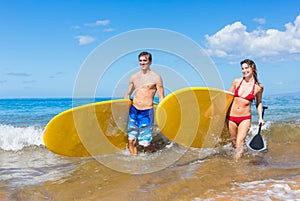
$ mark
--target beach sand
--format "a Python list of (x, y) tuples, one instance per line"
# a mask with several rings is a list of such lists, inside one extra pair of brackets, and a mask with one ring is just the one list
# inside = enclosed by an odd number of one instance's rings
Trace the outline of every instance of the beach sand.
[[(10, 194), (10, 199), (15, 200), (33, 200), (37, 201), (48, 200), (58, 201), (62, 200), (91, 201), (103, 200), (104, 201), (117, 200), (121, 201), (142, 200), (159, 200), (163, 201), (172, 200), (229, 200), (262, 200), (267, 196), (273, 200), (283, 200), (289, 195), (295, 198), (300, 193), (300, 168), (286, 167), (280, 166), (270, 161), (272, 156), (267, 153), (263, 156), (249, 156), (240, 161), (236, 162), (232, 158), (219, 155), (187, 164), (184, 157), (172, 166), (157, 172), (135, 175), (118, 172), (103, 165), (96, 160), (92, 159), (78, 166), (74, 172), (70, 175), (55, 181), (49, 181), (39, 185), (30, 186), (26, 186)], [(7, 194), (2, 193), (2, 198), (7, 199)], [(291, 146), (292, 151), (299, 148), (295, 146)], [(280, 191), (281, 199), (278, 195), (277, 191)], [(296, 159), (300, 162), (300, 156)]]

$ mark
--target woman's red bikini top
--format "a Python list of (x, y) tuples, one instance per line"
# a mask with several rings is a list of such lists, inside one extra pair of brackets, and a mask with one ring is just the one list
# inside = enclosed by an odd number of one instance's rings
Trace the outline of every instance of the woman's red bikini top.
[(238, 95), (238, 92), (242, 83), (244, 79), (245, 78), (243, 78), (239, 85), (235, 90), (234, 93), (234, 97), (239, 97), (247, 100), (251, 102), (253, 101), (255, 97), (254, 95), (255, 87), (255, 83), (254, 83), (252, 91), (245, 97), (242, 97)]

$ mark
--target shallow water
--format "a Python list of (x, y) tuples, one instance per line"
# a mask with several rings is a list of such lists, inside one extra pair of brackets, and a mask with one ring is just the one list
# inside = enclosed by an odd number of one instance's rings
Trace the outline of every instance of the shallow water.
[[(1, 176), (9, 173), (15, 176), (11, 178), (5, 178), (5, 187), (0, 189), (5, 192), (8, 200), (229, 200), (297, 200), (300, 195), (300, 141), (295, 140), (279, 143), (270, 136), (269, 138), (268, 151), (261, 153), (247, 151), (242, 160), (237, 161), (233, 160), (231, 146), (225, 146), (212, 150), (186, 149), (174, 144), (153, 154), (148, 153), (132, 158), (126, 151), (106, 156), (85, 158), (64, 157), (53, 154), (42, 147), (24, 151), (11, 153), (6, 160), (6, 173), (2, 167)], [(173, 164), (160, 164), (164, 161), (152, 160), (168, 152), (183, 152), (180, 158)], [(136, 174), (123, 173), (135, 167), (138, 171), (141, 166), (147, 167), (147, 161), (150, 173)], [(13, 165), (18, 157), (18, 165), (23, 168), (16, 169)], [(128, 168), (127, 170), (115, 171), (121, 168)], [(106, 166), (108, 163), (110, 168)], [(158, 171), (153, 167), (157, 167)]]
[[(291, 118), (287, 119), (287, 115), (282, 113), (282, 106), (275, 102), (268, 108), (266, 115), (266, 124), (262, 129), (262, 134), (268, 145), (267, 152), (255, 152), (248, 150), (240, 161), (235, 161), (232, 156), (233, 152), (229, 143), (212, 149), (194, 149), (183, 147), (167, 141), (160, 135), (156, 136), (156, 144), (160, 144), (156, 153), (142, 153), (137, 157), (131, 157), (126, 149), (122, 152), (103, 156), (79, 158), (56, 155), (45, 148), (42, 139), (44, 125), (56, 113), (72, 107), (69, 101), (67, 105), (63, 100), (47, 100), (49, 105), (44, 107), (57, 108), (53, 110), (40, 108), (42, 104), (39, 100), (34, 104), (29, 104), (27, 100), (21, 107), (22, 101), (17, 100), (20, 109), (25, 113), (19, 117), (20, 113), (16, 111), (10, 115), (6, 115), (5, 122), (0, 121), (0, 200), (16, 201), (33, 200), (39, 201), (48, 200), (140, 200), (273, 200), (297, 200), (300, 196), (300, 130), (298, 108), (294, 108), (291, 112)], [(250, 131), (250, 135), (256, 135), (258, 127), (254, 121)], [(43, 110), (46, 114), (31, 112), (39, 104), (39, 111)], [(277, 110), (271, 109), (278, 107), (278, 115), (273, 115)], [(25, 117), (29, 120), (22, 123)], [(17, 120), (16, 117), (23, 120)]]

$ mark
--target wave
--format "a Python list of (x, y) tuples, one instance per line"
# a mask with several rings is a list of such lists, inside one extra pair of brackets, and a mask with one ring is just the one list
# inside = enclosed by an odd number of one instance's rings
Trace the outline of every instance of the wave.
[(32, 126), (24, 127), (17, 127), (9, 125), (6, 125), (0, 124), (0, 149), (4, 150), (5, 151), (17, 151), (21, 150), (26, 147), (35, 146), (39, 146), (44, 145), (42, 138), (44, 129), (43, 127)]
[[(15, 126), (10, 125), (0, 124), (0, 150), (9, 151), (18, 151), (24, 149), (25, 147), (40, 146), (44, 146), (43, 138), (44, 127), (40, 126), (25, 126), (21, 127)], [(267, 122), (262, 128), (261, 134), (269, 143), (271, 142), (275, 143), (284, 142), (288, 143), (289, 142), (300, 142), (300, 124), (296, 124), (293, 122)], [(251, 129), (250, 127), (248, 138), (250, 138), (255, 135), (258, 131), (258, 124), (252, 124)], [(160, 138), (159, 142), (153, 142), (156, 143), (161, 143), (162, 140)]]

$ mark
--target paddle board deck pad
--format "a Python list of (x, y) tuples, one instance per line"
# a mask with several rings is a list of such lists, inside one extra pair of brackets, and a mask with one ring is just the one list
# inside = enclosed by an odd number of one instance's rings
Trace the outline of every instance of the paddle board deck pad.
[(216, 146), (220, 140), (224, 140), (224, 135), (222, 135), (225, 123), (227, 112), (233, 100), (233, 93), (222, 90), (213, 88), (201, 87), (192, 87), (178, 90), (165, 97), (162, 102), (158, 104), (156, 111), (156, 118), (157, 124), (162, 134), (163, 134), (170, 140), (182, 145), (191, 147), (202, 148), (212, 148)]
[(119, 100), (112, 100), (88, 104), (70, 109), (63, 112), (54, 117), (47, 125), (44, 132), (43, 139), (46, 147), (53, 152), (61, 155), (81, 157), (86, 156), (93, 156), (117, 152), (125, 149), (128, 141), (126, 136), (127, 122), (130, 107), (132, 103), (130, 100), (121, 99)]

